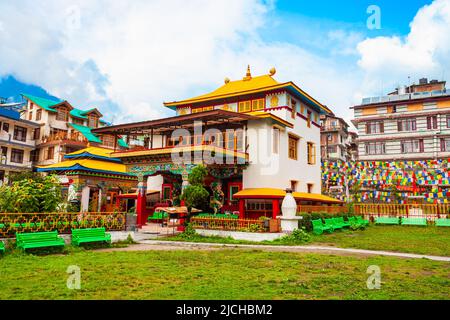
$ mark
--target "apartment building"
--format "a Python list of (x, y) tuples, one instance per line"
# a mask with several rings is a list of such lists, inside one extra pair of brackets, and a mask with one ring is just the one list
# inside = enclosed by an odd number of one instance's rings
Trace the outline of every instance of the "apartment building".
[(86, 110), (81, 110), (72, 106), (68, 101), (47, 99), (26, 94), (21, 94), (26, 102), (21, 114), (22, 119), (37, 123), (39, 127), (35, 132), (36, 146), (36, 150), (33, 156), (33, 162), (37, 165), (47, 165), (57, 163), (63, 160), (64, 155), (83, 149), (90, 146), (96, 146), (113, 149), (122, 149), (128, 147), (127, 143), (119, 136), (103, 134), (95, 134), (90, 130), (109, 125), (106, 121), (102, 120), (103, 115), (97, 108), (93, 108)]
[(359, 136), (357, 140), (359, 160), (363, 161), (372, 160), (413, 160), (450, 158), (450, 90), (445, 88), (446, 82), (434, 80), (429, 82), (425, 77), (416, 84), (405, 87), (398, 88), (386, 96), (363, 99), (362, 104), (352, 107), (355, 119), (351, 121), (358, 129)]
[(345, 120), (332, 114), (320, 115), (321, 129), (321, 156), (322, 160), (341, 160), (343, 161), (356, 160), (357, 151), (355, 139), (357, 135), (353, 132), (348, 131), (349, 126)]
[(35, 135), (40, 126), (33, 122), (21, 119), (20, 117), (20, 113), (12, 108), (8, 108), (0, 104), (0, 146), (1, 150), (0, 157), (0, 185), (7, 182), (10, 174), (23, 171), (31, 171), (33, 162), (36, 143)]

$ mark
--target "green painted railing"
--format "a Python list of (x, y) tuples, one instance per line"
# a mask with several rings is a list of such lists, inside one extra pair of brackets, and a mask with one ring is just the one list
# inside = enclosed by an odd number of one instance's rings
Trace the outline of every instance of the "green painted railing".
[(92, 213), (0, 213), (0, 238), (6, 238), (15, 237), (16, 233), (54, 231), (58, 231), (58, 233), (70, 233), (72, 229), (93, 228), (103, 227), (108, 231), (116, 231), (125, 230), (126, 224), (126, 217), (125, 213), (90, 212)]

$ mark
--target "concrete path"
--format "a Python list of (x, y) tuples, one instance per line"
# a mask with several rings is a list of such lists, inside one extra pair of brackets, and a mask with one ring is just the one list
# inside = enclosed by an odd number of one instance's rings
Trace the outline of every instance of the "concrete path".
[(383, 256), (389, 256), (403, 258), (422, 259), (424, 258), (436, 261), (450, 262), (450, 257), (426, 255), (407, 253), (383, 251), (358, 249), (308, 245), (309, 246), (286, 246), (270, 245), (236, 244), (206, 243), (182, 242), (174, 241), (152, 240), (143, 240), (139, 242), (139, 244), (130, 246), (125, 248), (119, 248), (105, 249), (105, 251), (134, 251), (157, 250), (215, 250), (227, 248), (232, 248), (247, 249), (269, 251), (292, 252), (308, 252), (329, 254), (346, 255), (372, 256), (376, 255)]

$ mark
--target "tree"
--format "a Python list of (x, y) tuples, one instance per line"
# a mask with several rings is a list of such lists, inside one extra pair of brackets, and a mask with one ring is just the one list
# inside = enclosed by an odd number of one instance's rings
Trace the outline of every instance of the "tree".
[(184, 190), (181, 196), (181, 200), (185, 201), (187, 208), (187, 217), (186, 222), (189, 223), (191, 214), (193, 208), (202, 204), (209, 197), (209, 193), (204, 187), (204, 181), (207, 175), (207, 170), (205, 166), (200, 165), (195, 167), (189, 175), (188, 180), (189, 184)]
[(30, 213), (51, 212), (56, 211), (62, 200), (61, 188), (58, 179), (54, 176), (48, 176), (44, 177), (36, 176), (34, 180), (32, 176), (30, 176), (21, 180), (16, 180), (9, 186), (4, 186), (0, 187), (0, 212), (13, 212)]

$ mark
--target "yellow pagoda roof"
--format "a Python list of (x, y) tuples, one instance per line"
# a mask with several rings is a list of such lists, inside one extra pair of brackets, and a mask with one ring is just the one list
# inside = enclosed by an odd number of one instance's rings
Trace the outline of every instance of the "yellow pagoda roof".
[(78, 155), (86, 153), (103, 157), (110, 157), (114, 150), (105, 148), (97, 147), (89, 147), (67, 154), (67, 156), (71, 156)]
[[(281, 189), (273, 188), (251, 188), (249, 189), (244, 189), (234, 194), (233, 197), (240, 198), (265, 198), (263, 197), (272, 198), (282, 198), (286, 195), (286, 191)], [(338, 200), (334, 198), (319, 194), (308, 193), (298, 192), (293, 192), (293, 197), (299, 200), (316, 201), (330, 203), (342, 204), (342, 201)]]
[(270, 69), (270, 74), (260, 76), (252, 77), (248, 67), (246, 76), (242, 80), (230, 81), (229, 79), (225, 79), (225, 84), (212, 92), (181, 101), (164, 102), (165, 106), (174, 109), (176, 106), (204, 102), (243, 95), (257, 93), (272, 90), (286, 88), (296, 92), (326, 112), (331, 114), (331, 112), (328, 108), (317, 101), (304, 91), (291, 82), (280, 83), (272, 77), (275, 73), (275, 68)]
[(106, 161), (99, 160), (85, 159), (76, 159), (74, 160), (68, 160), (64, 161), (54, 164), (43, 166), (37, 166), (37, 172), (59, 171), (72, 171), (74, 170), (91, 171), (107, 173), (124, 175), (128, 175), (125, 164)]

